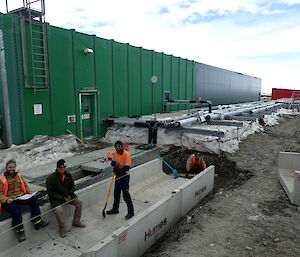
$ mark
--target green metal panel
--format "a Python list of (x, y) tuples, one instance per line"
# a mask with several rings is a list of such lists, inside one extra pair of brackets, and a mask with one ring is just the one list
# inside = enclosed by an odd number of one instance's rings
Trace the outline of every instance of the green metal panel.
[[(0, 27), (3, 33), (5, 60), (7, 82), (8, 96), (9, 106), (5, 106), (9, 109), (10, 113), (10, 117), (7, 117), (11, 125), (11, 129), (12, 143), (15, 144), (19, 144), (24, 142), (25, 137), (24, 132), (25, 134), (23, 115), (23, 110), (22, 106), (23, 102), (22, 83), (23, 79), (22, 68), (21, 43), (20, 38), (20, 27), (19, 18), (15, 15), (1, 15)], [(3, 115), (3, 130), (2, 134), (4, 137), (2, 138), (5, 143), (7, 143), (7, 138), (5, 138), (6, 133), (5, 126), (5, 118)]]
[[(27, 132), (26, 139), (29, 140), (36, 135), (52, 135), (52, 125), (51, 112), (49, 92), (47, 91), (39, 91), (35, 93), (33, 89), (24, 89), (25, 103), (25, 113), (27, 128)], [(42, 105), (42, 114), (34, 114), (34, 105)]]
[[(187, 86), (186, 81), (187, 81), (186, 77), (187, 73), (187, 60), (185, 59), (179, 59), (179, 99), (182, 100), (192, 100), (186, 98), (186, 90)], [(185, 104), (181, 104), (180, 106), (179, 104), (179, 109), (182, 110), (186, 109), (186, 105)]]
[(141, 105), (141, 48), (134, 47), (132, 46), (128, 46), (128, 79), (129, 107), (129, 114), (130, 116), (135, 115), (140, 115), (141, 113), (142, 106)]
[[(48, 26), (48, 39), (49, 71), (51, 94), (51, 104), (53, 127), (53, 135), (65, 134), (67, 128), (68, 129), (75, 133), (77, 129), (76, 122), (68, 123), (67, 119), (68, 115), (76, 115), (76, 106), (75, 102), (77, 98), (75, 93), (74, 86), (73, 52), (72, 45), (72, 31), (50, 26)], [(80, 118), (77, 115), (77, 120)]]
[[(77, 134), (81, 137), (84, 135), (83, 130), (83, 126), (84, 120), (82, 120), (80, 105), (79, 100), (79, 92), (89, 90), (95, 90), (95, 56), (94, 52), (95, 46), (94, 37), (81, 33), (73, 31), (72, 35), (73, 37), (73, 58), (74, 72), (75, 92), (75, 96), (76, 101), (75, 101), (77, 117)], [(93, 52), (84, 52), (88, 50)], [(96, 131), (92, 132), (96, 135)]]
[(144, 49), (141, 49), (141, 56), (142, 72), (141, 77), (142, 75), (142, 89), (141, 87), (142, 95), (142, 113), (145, 114), (150, 114), (153, 112), (153, 108), (152, 104), (153, 100), (152, 95), (152, 85), (151, 81), (152, 71), (152, 51)]
[(94, 41), (93, 36), (89, 36), (78, 32), (73, 32), (73, 46), (74, 64), (75, 84), (76, 90), (85, 89), (95, 89), (95, 70), (94, 53), (84, 53), (84, 49), (94, 49)]
[(127, 49), (128, 45), (115, 42), (113, 44), (113, 79), (114, 85), (114, 115), (119, 116), (128, 116), (129, 111), (128, 104), (128, 74), (127, 53)]
[(193, 94), (194, 91), (193, 86), (193, 61), (187, 61), (187, 65), (186, 80), (186, 99), (194, 100), (195, 96)]
[(156, 75), (158, 78), (158, 80), (155, 86), (155, 108), (156, 112), (162, 112), (163, 110), (162, 106), (163, 104), (163, 79), (162, 66), (163, 54), (161, 53), (153, 52), (153, 75)]
[[(162, 70), (163, 76), (163, 92), (169, 91), (170, 93), (171, 91), (171, 68), (172, 68), (171, 64), (172, 56), (163, 54), (163, 58), (162, 62), (162, 66), (163, 72)], [(170, 109), (170, 107), (167, 107), (167, 111), (171, 110)], [(172, 93), (170, 97), (172, 98)], [(162, 108), (164, 107), (163, 105)]]
[[(172, 99), (175, 100), (179, 99), (179, 60), (180, 58), (172, 56), (172, 72), (171, 87), (171, 91)], [(179, 106), (177, 105), (173, 105), (171, 108), (172, 111), (176, 111), (179, 110)]]
[(113, 69), (112, 62), (112, 48), (113, 40), (108, 40), (100, 38), (95, 38), (95, 52), (96, 74), (96, 87), (99, 91), (99, 95), (100, 125), (100, 129), (99, 133), (102, 137), (105, 134), (107, 125), (102, 122), (102, 120), (110, 116), (114, 113), (113, 100), (113, 74), (112, 67)]

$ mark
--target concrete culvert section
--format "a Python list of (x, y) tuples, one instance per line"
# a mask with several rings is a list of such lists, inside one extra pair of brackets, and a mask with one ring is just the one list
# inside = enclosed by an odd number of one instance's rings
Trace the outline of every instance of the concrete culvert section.
[[(88, 186), (76, 192), (84, 204), (83, 213), (83, 219), (87, 226), (83, 229), (72, 228), (65, 238), (60, 238), (57, 231), (58, 230), (54, 215), (47, 204), (42, 207), (43, 217), (51, 223), (46, 229), (34, 233), (29, 220), (29, 214), (24, 214), (25, 229), (28, 239), (20, 244), (16, 243), (13, 232), (10, 228), (10, 220), (1, 221), (0, 226), (2, 232), (0, 246), (1, 253), (5, 256), (83, 256), (90, 256), (117, 257), (122, 256), (131, 257), (140, 256), (156, 241), (174, 225), (179, 218), (187, 213), (204, 197), (213, 190), (214, 180), (214, 166), (210, 166), (200, 174), (192, 179), (180, 178), (175, 179), (162, 171), (162, 161), (158, 158), (131, 169), (130, 186), (130, 192), (134, 203), (135, 215), (131, 220), (125, 222), (126, 206), (122, 201), (119, 209), (120, 213), (116, 215), (108, 215), (103, 219), (101, 212), (104, 206), (105, 197), (110, 183), (110, 178), (104, 180)], [(73, 208), (65, 204), (64, 209), (69, 225), (73, 214)], [(109, 204), (111, 208), (113, 196), (111, 195)]]

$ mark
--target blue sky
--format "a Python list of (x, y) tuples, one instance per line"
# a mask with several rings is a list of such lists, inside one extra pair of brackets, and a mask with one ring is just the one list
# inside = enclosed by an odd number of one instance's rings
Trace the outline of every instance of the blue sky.
[[(111, 0), (107, 1), (99, 0), (45, 0), (46, 10), (46, 20), (52, 25), (71, 29), (109, 39), (173, 55), (211, 65), (262, 78), (262, 93), (270, 93), (272, 87), (281, 88), (300, 89), (300, 32), (300, 0), (158, 0)], [(9, 0), (9, 8), (13, 9), (22, 6), (22, 0)], [(0, 11), (5, 12), (5, 0), (0, 0)]]

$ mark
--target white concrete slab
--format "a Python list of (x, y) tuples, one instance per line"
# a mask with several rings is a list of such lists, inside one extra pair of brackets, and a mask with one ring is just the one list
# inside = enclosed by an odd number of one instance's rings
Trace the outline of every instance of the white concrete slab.
[(300, 205), (300, 153), (288, 152), (281, 152), (279, 153), (278, 162), (278, 176), (279, 180), (290, 200), (292, 204), (299, 205)]

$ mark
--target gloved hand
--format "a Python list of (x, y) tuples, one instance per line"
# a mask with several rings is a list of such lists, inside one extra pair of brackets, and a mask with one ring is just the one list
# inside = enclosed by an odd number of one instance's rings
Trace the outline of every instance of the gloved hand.
[(116, 167), (117, 163), (113, 160), (111, 162), (111, 166)]
[(65, 202), (67, 202), (71, 200), (71, 196), (67, 195), (69, 196), (64, 197)]

